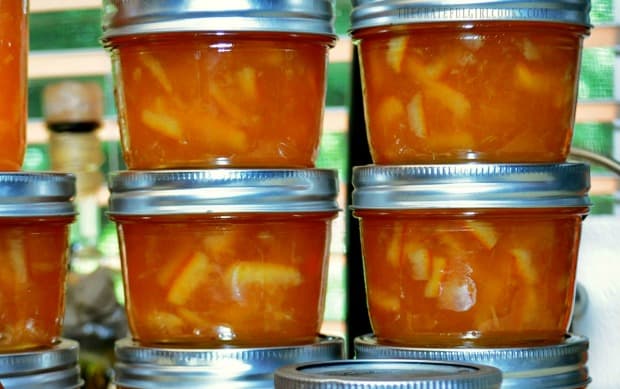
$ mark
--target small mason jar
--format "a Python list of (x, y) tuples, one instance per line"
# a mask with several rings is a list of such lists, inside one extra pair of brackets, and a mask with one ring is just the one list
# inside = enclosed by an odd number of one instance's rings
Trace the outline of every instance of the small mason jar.
[(116, 361), (114, 368), (115, 374), (115, 383), (118, 389), (156, 389), (189, 388), (244, 389), (273, 389), (273, 373), (277, 368), (296, 363), (338, 360), (343, 358), (344, 342), (341, 338), (327, 337), (320, 337), (311, 343), (293, 346), (247, 348), (198, 349), (176, 349), (161, 347), (144, 347), (128, 339), (118, 340), (115, 347)]
[(494, 366), (502, 371), (502, 388), (526, 388), (538, 389), (553, 388), (576, 389), (586, 388), (591, 381), (587, 367), (589, 342), (587, 338), (573, 334), (567, 334), (561, 341), (554, 345), (529, 347), (475, 348), (444, 348), (422, 347), (417, 348), (380, 344), (374, 336), (370, 335), (361, 336), (354, 340), (356, 359), (411, 359), (441, 361), (459, 361)]
[(588, 193), (590, 179), (588, 166), (583, 164), (510, 164), (504, 165), (465, 164), (461, 165), (375, 166), (354, 168), (352, 202), (355, 216), (359, 218), (368, 305), (373, 331), (381, 343), (417, 346), (530, 346), (556, 343), (562, 340), (569, 326), (574, 299), (576, 269), (582, 219), (587, 215), (590, 204)]
[(323, 317), (331, 221), (338, 213), (336, 172), (329, 170), (280, 170), (217, 169), (188, 171), (129, 171), (112, 174), (109, 181), (111, 193), (109, 215), (117, 224), (129, 326), (134, 339), (144, 345), (168, 345), (180, 347), (259, 346), (291, 345), (310, 342), (316, 339)]
[(29, 44), (28, 17), (28, 0), (23, 0), (0, 1), (0, 86), (0, 140), (0, 171), (16, 171), (21, 168), (26, 146), (27, 98), (28, 89), (27, 84), (27, 61)]
[(313, 167), (316, 159), (323, 118), (328, 50), (335, 42), (331, 1), (295, 1), (197, 2), (138, 0), (129, 1), (105, 0), (104, 5), (103, 42), (111, 54), (124, 159), (130, 169), (230, 167)]
[(368, 137), (373, 161), (378, 164), (407, 164), (475, 162), (564, 162), (568, 154), (573, 132), (582, 41), (589, 32), (590, 0), (528, 1), (517, 2), (501, 0), (480, 1), (398, 1), (356, 0), (352, 13), (352, 36), (358, 44)]
[(1, 173), (0, 178), (0, 258), (2, 265), (0, 276), (0, 354), (47, 347), (51, 347), (58, 342), (61, 333), (64, 310), (65, 282), (68, 265), (68, 244), (69, 226), (76, 217), (72, 200), (75, 190), (75, 180), (73, 175), (49, 173)]

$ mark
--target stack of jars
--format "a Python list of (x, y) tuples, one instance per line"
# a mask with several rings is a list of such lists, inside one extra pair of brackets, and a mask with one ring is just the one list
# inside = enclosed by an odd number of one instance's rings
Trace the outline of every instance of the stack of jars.
[(374, 165), (354, 169), (353, 209), (360, 222), (368, 307), (374, 335), (356, 339), (357, 358), (404, 358), (466, 361), (494, 365), (503, 370), (505, 387), (585, 387), (589, 381), (586, 365), (587, 339), (568, 333), (575, 289), (575, 277), (581, 222), (588, 212), (589, 168), (585, 165), (566, 162), (572, 136), (582, 40), (589, 33), (589, 1), (540, 1), (430, 2), (357, 0), (352, 13), (352, 34), (359, 48), (368, 137)]
[(275, 368), (295, 362), (341, 359), (343, 351), (343, 340), (318, 335), (323, 315), (331, 221), (338, 214), (336, 172), (314, 168), (321, 130), (326, 84), (327, 52), (335, 41), (330, 1), (170, 2), (146, 0), (104, 1), (103, 43), (111, 54), (124, 160), (130, 170), (110, 174), (109, 216), (117, 223), (128, 320), (132, 338), (117, 342), (116, 384), (122, 388), (216, 387), (271, 387)]
[(79, 388), (81, 384), (78, 363), (78, 344), (73, 341), (61, 339), (67, 262), (69, 226), (75, 217), (73, 198), (75, 191), (75, 178), (65, 174), (20, 172), (26, 145), (27, 99), (28, 8), (27, 0), (0, 1), (0, 133), (2, 137), (0, 152), (0, 258), (2, 262), (0, 273), (0, 387), (7, 389), (41, 387), (56, 389)]

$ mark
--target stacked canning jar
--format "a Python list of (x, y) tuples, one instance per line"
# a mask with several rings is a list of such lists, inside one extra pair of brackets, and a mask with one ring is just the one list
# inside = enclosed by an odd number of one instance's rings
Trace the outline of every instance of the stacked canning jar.
[[(521, 378), (517, 385), (581, 387), (589, 382), (583, 354), (587, 348), (586, 340), (566, 337), (572, 311), (581, 221), (588, 214), (589, 167), (566, 162), (572, 136), (582, 40), (589, 33), (589, 1), (539, 1), (431, 2), (357, 0), (352, 13), (352, 34), (359, 49), (368, 138), (374, 165), (354, 168), (353, 210), (360, 220), (368, 305), (375, 337), (358, 340), (358, 350), (370, 342), (360, 357), (405, 356), (420, 358), (451, 359), (455, 348), (472, 348), (487, 356), (502, 348), (513, 349), (509, 357), (482, 358), (474, 352), (458, 354), (460, 359), (499, 365), (508, 376)], [(564, 357), (550, 361), (539, 355), (562, 355), (568, 344), (580, 344)], [(560, 370), (578, 363), (577, 374), (563, 376)], [(518, 354), (525, 364), (503, 362)], [(562, 377), (549, 378), (550, 367)], [(408, 353), (385, 352), (398, 349), (414, 350)]]
[(2, 140), (0, 151), (0, 257), (2, 264), (0, 275), (0, 387), (10, 389), (36, 386), (54, 388), (78, 388), (81, 384), (77, 362), (78, 347), (75, 342), (61, 339), (65, 289), (69, 225), (74, 219), (73, 197), (75, 192), (75, 177), (65, 174), (20, 172), (25, 150), (26, 136), (27, 106), (28, 4), (27, 0), (0, 1), (0, 120), (0, 133)]
[(122, 1), (104, 1), (103, 43), (111, 54), (124, 160), (130, 170), (112, 174), (108, 180), (111, 193), (109, 215), (118, 225), (127, 313), (132, 339), (117, 342), (117, 384), (124, 388), (224, 385), (228, 387), (270, 387), (274, 368), (286, 363), (342, 358), (342, 340), (318, 336), (323, 314), (331, 221), (338, 214), (336, 172), (313, 168), (320, 138), (326, 83), (327, 54), (334, 41), (330, 1), (175, 2), (146, 0)]

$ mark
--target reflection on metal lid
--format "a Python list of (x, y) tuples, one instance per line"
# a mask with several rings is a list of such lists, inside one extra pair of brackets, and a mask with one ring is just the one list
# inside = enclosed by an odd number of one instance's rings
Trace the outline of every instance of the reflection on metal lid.
[(590, 381), (586, 365), (587, 359), (588, 341), (585, 337), (576, 335), (568, 335), (562, 343), (557, 345), (532, 347), (490, 348), (423, 348), (388, 346), (379, 344), (374, 336), (367, 335), (356, 338), (354, 342), (356, 357), (362, 359), (375, 359), (379, 358), (400, 359), (415, 359), (439, 361), (460, 361), (494, 366), (503, 371), (503, 379), (502, 388), (574, 388), (585, 387)]
[(0, 381), (5, 389), (32, 388), (61, 389), (71, 389), (81, 387), (83, 383), (80, 377), (80, 371), (78, 365), (78, 342), (66, 339), (49, 349), (29, 351), (7, 354), (0, 354)]
[(589, 15), (591, 5), (589, 0), (535, 0), (525, 1), (503, 0), (467, 1), (454, 0), (450, 1), (390, 0), (353, 0), (354, 6), (351, 17), (353, 31), (362, 28), (412, 23), (453, 21), (512, 21), (516, 20), (529, 21), (555, 22), (589, 26), (590, 22)]
[(585, 207), (590, 205), (588, 194), (590, 183), (589, 165), (573, 163), (562, 164), (464, 164), (442, 165), (388, 166), (362, 166), (353, 169), (353, 184), (352, 205), (354, 209), (446, 209), (469, 208), (524, 208)]
[(498, 369), (488, 366), (457, 362), (444, 362), (413, 360), (346, 360), (342, 361), (318, 362), (292, 365), (278, 369), (275, 374), (275, 389), (282, 389), (398, 389), (466, 389), (499, 388), (501, 381), (501, 373)]
[(336, 198), (338, 191), (337, 173), (333, 170), (311, 169), (214, 169), (210, 170), (130, 171), (112, 173), (109, 177), (110, 197), (109, 212), (114, 215), (151, 215), (267, 212), (334, 212), (338, 210)]
[(330, 337), (320, 337), (315, 344), (281, 347), (248, 348), (196, 349), (182, 349), (159, 347), (142, 347), (128, 339), (118, 341), (115, 348), (117, 360), (115, 367), (117, 385), (129, 387), (168, 388), (175, 387), (268, 388), (273, 388), (273, 372), (279, 367), (290, 364), (309, 361), (343, 359), (344, 343), (342, 339)]
[(153, 0), (105, 0), (103, 6), (103, 38), (106, 39), (117, 36), (174, 32), (220, 32), (243, 31), (282, 32), (316, 34), (334, 36), (332, 3), (328, 0), (242, 0), (208, 1), (199, 0), (187, 1)]
[(75, 178), (72, 174), (49, 173), (5, 172), (0, 174), (0, 217), (21, 217), (58, 216), (75, 215), (75, 210), (72, 202), (75, 192)]

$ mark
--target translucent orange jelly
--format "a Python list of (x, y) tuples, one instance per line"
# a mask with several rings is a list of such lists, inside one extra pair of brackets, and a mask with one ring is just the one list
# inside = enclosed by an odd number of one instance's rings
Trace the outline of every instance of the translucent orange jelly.
[(336, 212), (299, 215), (291, 214), (251, 214), (232, 216), (196, 216), (192, 215), (145, 217), (112, 216), (118, 224), (118, 232), (121, 248), (127, 311), (130, 328), (134, 339), (145, 345), (170, 344), (188, 347), (215, 347), (227, 345), (288, 345), (314, 341), (321, 325), (324, 307), (327, 255), (330, 233), (330, 222)]
[(552, 209), (461, 211), (354, 211), (360, 218), (369, 314), (374, 332), (380, 342), (417, 346), (457, 346), (461, 345), (490, 346), (534, 345), (559, 342), (567, 331), (573, 306), (577, 257), (582, 218), (587, 208), (556, 208)]
[(0, 170), (15, 171), (21, 168), (25, 151), (26, 137), (25, 133), (27, 114), (27, 65), (28, 43), (28, 25), (26, 1), (16, 0), (0, 1), (0, 140)]
[(469, 161), (502, 162), (560, 162), (566, 159), (571, 141), (574, 122), (582, 38), (588, 31), (586, 27), (555, 23), (506, 21), (422, 23), (363, 29), (355, 32), (354, 37), (358, 39), (368, 136), (373, 160), (377, 164), (446, 163)]
[(43, 217), (41, 218), (1, 218), (0, 223), (0, 259), (2, 263), (0, 274), (0, 353), (52, 346), (60, 337), (64, 311), (64, 297), (67, 260), (68, 225), (73, 221), (73, 217)]
[(326, 84), (327, 51), (332, 38), (279, 33), (242, 33), (219, 35), (204, 33), (170, 33), (139, 37), (110, 38), (114, 68), (124, 159), (130, 169), (178, 168), (226, 166), (235, 167), (314, 167), (321, 131)]

